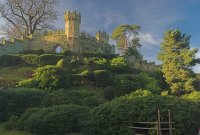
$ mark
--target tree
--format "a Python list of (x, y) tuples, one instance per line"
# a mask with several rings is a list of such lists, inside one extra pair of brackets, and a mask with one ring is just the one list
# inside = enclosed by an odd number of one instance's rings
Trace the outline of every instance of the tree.
[(159, 54), (158, 55), (158, 59), (162, 61), (163, 63), (162, 67), (162, 71), (166, 80), (167, 83), (169, 84), (173, 94), (178, 95), (180, 95), (194, 90), (194, 83), (195, 79), (194, 77), (194, 73), (192, 69), (193, 66), (200, 62), (199, 59), (195, 59), (195, 54), (199, 51), (196, 49), (191, 49), (190, 46), (190, 36), (183, 34), (178, 30), (170, 30), (166, 32), (164, 36), (163, 41), (161, 44), (161, 49)]
[(114, 40), (116, 40), (118, 49), (120, 49), (121, 52), (126, 55), (135, 55), (137, 58), (142, 59), (142, 55), (140, 53), (137, 49), (139, 47), (141, 47), (140, 41), (138, 36), (139, 34), (139, 32), (141, 28), (139, 25), (121, 25), (114, 29), (114, 30), (111, 37)]
[(52, 22), (54, 22), (57, 18), (57, 12), (54, 7), (58, 4), (58, 0), (6, 0), (6, 2), (4, 3), (0, 3), (0, 17), (4, 18), (6, 22), (6, 25), (5, 25), (3, 30), (5, 34), (9, 37), (16, 37), (18, 38), (23, 36), (29, 38), (35, 31), (44, 30), (49, 28), (52, 27)]

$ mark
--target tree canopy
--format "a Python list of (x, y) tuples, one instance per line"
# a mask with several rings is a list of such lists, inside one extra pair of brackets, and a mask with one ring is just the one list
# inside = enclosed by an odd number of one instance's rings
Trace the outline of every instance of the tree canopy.
[(162, 67), (162, 71), (166, 80), (167, 83), (169, 84), (172, 91), (175, 95), (178, 95), (189, 92), (194, 90), (194, 80), (195, 82), (194, 74), (192, 68), (192, 67), (198, 63), (199, 63), (199, 59), (195, 59), (195, 55), (198, 51), (198, 49), (191, 49), (190, 46), (190, 38), (191, 36), (184, 34), (183, 34), (178, 30), (170, 30), (166, 32), (164, 36), (163, 41), (161, 44), (161, 49), (159, 54), (158, 55), (158, 59), (162, 61), (163, 63)]
[(23, 36), (29, 38), (35, 31), (48, 29), (48, 28), (52, 27), (51, 23), (57, 19), (57, 12), (54, 7), (58, 4), (58, 0), (6, 0), (6, 2), (4, 3), (0, 3), (0, 17), (4, 18), (6, 21), (6, 23), (3, 30), (5, 34), (9, 37), (15, 37), (19, 38)]
[(136, 49), (139, 47), (141, 47), (140, 41), (138, 36), (139, 34), (139, 32), (141, 28), (141, 26), (137, 25), (130, 25), (124, 24), (126, 25), (121, 25), (115, 28), (113, 32), (112, 31), (112, 35), (111, 38), (117, 42), (117, 47), (123, 54), (128, 55), (136, 55), (136, 57), (141, 59), (142, 57), (142, 56), (138, 50)]

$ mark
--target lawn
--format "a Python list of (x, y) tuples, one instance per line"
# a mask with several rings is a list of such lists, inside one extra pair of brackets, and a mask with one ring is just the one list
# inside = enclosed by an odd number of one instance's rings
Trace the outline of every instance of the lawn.
[(27, 74), (33, 72), (34, 68), (32, 67), (0, 67), (0, 79), (3, 80), (10, 82), (16, 82), (22, 80), (26, 78)]
[(21, 131), (11, 130), (9, 131), (4, 128), (4, 124), (1, 123), (0, 126), (0, 135), (32, 135), (32, 134), (27, 132)]

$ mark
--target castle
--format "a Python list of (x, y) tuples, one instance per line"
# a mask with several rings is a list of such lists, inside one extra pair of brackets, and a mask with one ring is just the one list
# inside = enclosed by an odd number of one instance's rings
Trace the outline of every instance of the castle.
[(49, 31), (41, 33), (35, 33), (29, 37), (32, 39), (26, 39), (22, 37), (21, 39), (14, 39), (6, 40), (3, 38), (0, 44), (0, 55), (7, 54), (14, 54), (24, 50), (38, 49), (42, 49), (47, 53), (55, 53), (53, 52), (59, 53), (67, 49), (75, 53), (81, 54), (82, 53), (98, 53), (115, 54), (115, 46), (109, 44), (109, 36), (106, 32), (102, 32), (100, 31), (96, 33), (96, 37), (92, 37), (92, 36), (85, 33), (80, 33), (81, 15), (82, 14), (75, 12), (77, 11), (68, 11), (64, 13), (65, 25), (65, 29), (63, 30)]
[[(62, 51), (67, 49), (73, 52), (78, 54), (89, 53), (113, 54), (115, 54), (115, 46), (109, 44), (109, 36), (106, 32), (102, 32), (100, 31), (96, 33), (96, 37), (94, 37), (88, 34), (84, 33), (80, 33), (81, 15), (82, 14), (75, 12), (77, 11), (68, 11), (64, 13), (65, 25), (65, 29), (63, 30), (49, 31), (42, 33), (36, 33), (30, 36), (30, 39), (26, 38), (17, 39), (13, 39), (7, 40), (4, 37), (0, 43), (0, 55), (9, 54), (15, 54), (21, 51), (28, 50), (38, 49), (42, 49), (47, 53), (61, 53)], [(128, 62), (130, 67), (133, 69), (146, 71), (150, 71), (159, 70), (160, 66), (159, 65), (155, 65), (155, 62), (151, 62), (149, 63), (148, 64), (146, 60), (138, 60), (133, 56), (129, 56), (126, 58)]]

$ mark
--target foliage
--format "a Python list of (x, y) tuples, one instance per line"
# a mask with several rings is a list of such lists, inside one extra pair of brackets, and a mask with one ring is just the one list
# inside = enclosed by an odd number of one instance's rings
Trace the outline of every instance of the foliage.
[(64, 58), (65, 57), (61, 55), (49, 54), (43, 54), (45, 55), (40, 55), (38, 58), (38, 66), (40, 66), (53, 65), (57, 64), (57, 63), (59, 60)]
[(61, 106), (57, 106), (46, 108), (44, 108), (30, 115), (29, 117), (25, 122), (24, 120), (25, 130), (26, 130), (39, 135), (62, 135), (67, 133), (78, 132), (79, 132), (83, 125), (82, 122), (85, 119), (88, 112), (89, 111), (88, 108), (75, 105), (59, 105)]
[(67, 75), (66, 75), (64, 70), (61, 68), (54, 66), (52, 66), (48, 65), (44, 67), (40, 67), (35, 70), (35, 74), (34, 74), (32, 79), (26, 80), (19, 82), (18, 86), (21, 87), (33, 87), (45, 90), (49, 92), (54, 91), (52, 90), (57, 90), (61, 88), (68, 88), (69, 86), (69, 79)]
[(161, 50), (159, 54), (158, 55), (158, 59), (162, 61), (163, 63), (162, 67), (162, 71), (166, 80), (167, 83), (169, 84), (173, 94), (176, 95), (181, 95), (181, 93), (179, 92), (186, 93), (194, 90), (194, 82), (195, 80), (193, 76), (192, 66), (193, 66), (200, 61), (197, 59), (195, 59), (195, 54), (199, 51), (196, 49), (190, 49), (190, 36), (183, 34), (178, 30), (170, 30), (165, 33), (163, 41), (161, 45)]
[(8, 130), (16, 129), (16, 125), (18, 120), (19, 120), (19, 117), (17, 116), (12, 115), (9, 119), (10, 120), (5, 123), (5, 128)]
[(113, 58), (110, 63), (111, 63), (111, 68), (114, 72), (119, 73), (125, 72), (129, 71), (128, 65), (124, 57), (116, 57), (118, 58)]
[(1, 90), (0, 93), (0, 121), (4, 121), (8, 119), (11, 115), (15, 115), (18, 116), (26, 110), (27, 108), (32, 107), (36, 107), (41, 105), (41, 102), (46, 95), (46, 92), (37, 89), (23, 88), (19, 88), (17, 89)]
[(55, 21), (57, 18), (57, 12), (54, 8), (58, 5), (59, 1), (55, 0), (42, 1), (34, 0), (28, 1), (18, 0), (12, 1), (14, 0), (7, 0), (5, 1), (0, 3), (0, 17), (5, 19), (6, 23), (5, 23), (3, 31), (7, 34), (8, 37), (21, 38), (22, 36), (30, 39), (35, 32), (39, 31), (43, 31), (52, 27), (51, 23)]
[(84, 83), (84, 79), (83, 75), (79, 74), (68, 74), (70, 83), (70, 86), (75, 86), (82, 85)]
[(108, 70), (110, 65), (109, 60), (104, 58), (93, 58), (89, 60), (93, 60), (95, 64), (95, 69), (100, 70)]
[(137, 48), (137, 47), (141, 47), (140, 42), (139, 44), (139, 39), (138, 34), (139, 36), (139, 30), (142, 28), (138, 25), (121, 25), (114, 29), (114, 30), (111, 37), (112, 37), (113, 40), (116, 40), (117, 44), (117, 46), (123, 54), (127, 54), (125, 55), (132, 53), (130, 54), (134, 53), (136, 57), (139, 56), (138, 58), (140, 58), (141, 54), (140, 55), (139, 51), (133, 51), (138, 49)]
[(70, 73), (72, 70), (72, 66), (69, 60), (67, 59), (62, 59), (58, 61), (56, 66), (62, 68), (67, 72), (65, 73)]
[(115, 96), (115, 88), (112, 86), (108, 86), (104, 88), (104, 98), (108, 100), (112, 100)]
[[(139, 122), (148, 121), (152, 121), (152, 122), (157, 120), (157, 110), (159, 109), (161, 113), (161, 121), (168, 121), (167, 110), (170, 109), (173, 116), (173, 122), (175, 122), (174, 127), (176, 129), (173, 133), (176, 135), (185, 134), (190, 135), (194, 135), (198, 132), (200, 120), (199, 118), (200, 112), (199, 105), (193, 102), (179, 98), (175, 97), (164, 97), (153, 95), (149, 92), (140, 90), (129, 95), (115, 99), (110, 102), (106, 103), (95, 108), (91, 112), (88, 122), (85, 127), (84, 133), (88, 135), (108, 135), (112, 134), (119, 135), (123, 134), (130, 135), (134, 133), (129, 133), (132, 129), (129, 130), (124, 122), (124, 121)], [(126, 131), (124, 134), (124, 130)]]
[(199, 102), (200, 104), (200, 91), (194, 91), (190, 93), (182, 96), (182, 98), (190, 100)]
[(30, 108), (26, 109), (25, 113), (22, 114), (20, 118), (20, 120), (19, 118), (16, 124), (16, 128), (19, 130), (24, 130), (26, 126), (25, 124), (24, 126), (25, 121), (34, 113), (38, 112), (40, 109), (41, 108)]
[(37, 66), (38, 62), (38, 58), (39, 56), (35, 54), (32, 54), (28, 55), (22, 55), (21, 57), (23, 61), (25, 61), (26, 64), (33, 66)]
[(108, 86), (110, 84), (111, 80), (111, 73), (109, 71), (105, 70), (97, 70), (94, 72), (95, 78), (95, 83), (96, 85), (101, 87), (106, 86)]
[(94, 82), (95, 81), (95, 77), (94, 73), (90, 73), (89, 70), (86, 70), (82, 72), (81, 75), (87, 80)]
[(62, 53), (62, 55), (69, 57), (73, 55), (73, 53), (69, 50), (64, 50)]
[(50, 106), (66, 104), (73, 104), (82, 106), (91, 107), (95, 107), (101, 104), (102, 102), (95, 94), (95, 93), (88, 90), (77, 90), (71, 89), (73, 90), (62, 90), (56, 91), (47, 95), (44, 100), (43, 104), (47, 107)]
[(22, 60), (20, 56), (14, 55), (3, 55), (1, 56), (0, 57), (0, 66), (8, 67), (11, 66), (15, 66), (26, 65), (26, 63)]
[(25, 50), (18, 53), (21, 54), (30, 54), (28, 55), (33, 54), (40, 55), (44, 54), (44, 50), (40, 49), (35, 49), (37, 50)]

